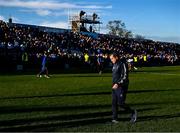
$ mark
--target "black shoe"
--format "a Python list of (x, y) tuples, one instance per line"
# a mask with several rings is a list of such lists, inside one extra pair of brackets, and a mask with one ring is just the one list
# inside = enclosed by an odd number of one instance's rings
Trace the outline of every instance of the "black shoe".
[(115, 124), (116, 124), (120, 122), (116, 120), (112, 120), (112, 123)]
[(131, 116), (131, 120), (130, 121), (131, 123), (135, 123), (137, 120), (137, 110), (134, 110)]

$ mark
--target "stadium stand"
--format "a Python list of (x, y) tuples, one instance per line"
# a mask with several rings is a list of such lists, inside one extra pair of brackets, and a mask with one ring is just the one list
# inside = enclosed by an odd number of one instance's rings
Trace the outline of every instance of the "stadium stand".
[[(108, 67), (110, 64), (108, 57), (111, 52), (115, 51), (126, 58), (132, 60), (139, 66), (148, 66), (171, 65), (176, 65), (180, 64), (180, 45), (176, 43), (160, 42), (149, 40), (142, 40), (122, 38), (106, 35), (99, 34), (97, 37), (93, 37), (88, 34), (78, 33), (74, 33), (69, 30), (64, 30), (53, 28), (24, 25), (20, 24), (8, 23), (0, 21), (0, 59), (2, 63), (1, 67), (8, 68), (14, 68), (14, 66), (21, 64), (25, 67), (33, 68), (39, 65), (43, 52), (46, 51), (48, 52), (50, 65), (56, 68), (64, 68), (64, 66), (77, 67), (87, 66), (87, 62), (91, 68), (96, 65), (98, 56), (102, 56), (105, 67)], [(84, 56), (85, 54), (89, 56), (89, 61), (85, 61)]]

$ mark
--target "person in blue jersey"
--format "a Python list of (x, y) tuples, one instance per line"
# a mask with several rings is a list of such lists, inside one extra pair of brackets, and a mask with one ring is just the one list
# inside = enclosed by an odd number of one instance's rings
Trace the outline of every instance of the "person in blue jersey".
[(48, 73), (47, 62), (47, 54), (45, 51), (42, 57), (42, 62), (41, 66), (42, 64), (41, 70), (37, 75), (37, 77), (42, 77), (42, 75), (45, 71), (45, 76), (43, 77), (48, 78), (50, 78)]
[(100, 49), (98, 49), (97, 52), (98, 52), (97, 59), (97, 69), (100, 75), (102, 74), (103, 68), (103, 55)]

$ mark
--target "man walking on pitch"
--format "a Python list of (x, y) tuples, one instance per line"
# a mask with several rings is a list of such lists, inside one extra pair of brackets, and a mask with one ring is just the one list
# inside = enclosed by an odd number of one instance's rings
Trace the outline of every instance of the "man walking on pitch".
[(112, 123), (118, 123), (118, 106), (128, 112), (131, 113), (131, 118), (130, 122), (135, 123), (137, 118), (137, 112), (136, 110), (132, 110), (129, 106), (125, 104), (126, 96), (128, 89), (129, 80), (128, 77), (128, 66), (125, 60), (120, 60), (117, 54), (115, 53), (114, 53), (110, 55), (110, 59), (113, 64), (112, 73), (112, 83), (113, 81), (112, 90)]
[(43, 74), (45, 71), (45, 78), (50, 78), (48, 72), (47, 65), (46, 67), (47, 61), (47, 54), (45, 51), (42, 59), (42, 66), (41, 70), (37, 75), (37, 77), (42, 77), (41, 74)]

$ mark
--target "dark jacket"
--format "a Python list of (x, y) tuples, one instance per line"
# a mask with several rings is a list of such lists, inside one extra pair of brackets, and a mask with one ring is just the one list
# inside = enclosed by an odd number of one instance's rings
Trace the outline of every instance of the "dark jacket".
[(122, 60), (118, 61), (113, 65), (112, 72), (112, 80), (113, 84), (117, 84), (121, 86), (125, 86), (129, 84), (128, 73), (128, 66), (126, 62), (124, 61), (120, 61)]

